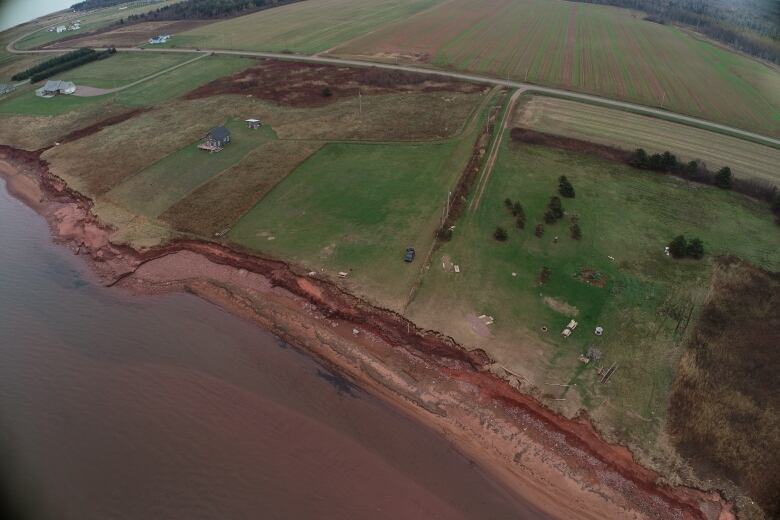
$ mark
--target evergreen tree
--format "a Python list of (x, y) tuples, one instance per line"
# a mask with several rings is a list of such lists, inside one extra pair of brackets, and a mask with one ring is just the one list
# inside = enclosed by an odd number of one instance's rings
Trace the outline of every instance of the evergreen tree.
[(499, 226), (494, 232), (494, 238), (499, 241), (503, 242), (507, 240), (508, 236), (507, 232), (504, 228)]
[(574, 189), (572, 185), (569, 181), (566, 176), (561, 176), (559, 180), (559, 192), (561, 196), (568, 198), (575, 198), (575, 193)]
[(675, 258), (682, 258), (686, 256), (687, 252), (687, 241), (683, 235), (679, 235), (671, 241), (669, 245), (670, 251), (671, 256)]
[(573, 223), (570, 228), (571, 236), (572, 239), (579, 240), (582, 236), (581, 229), (578, 223)]
[(637, 168), (646, 168), (648, 159), (647, 154), (645, 150), (640, 148), (635, 151), (629, 159), (629, 164)]
[(561, 201), (559, 197), (553, 196), (550, 200), (548, 204), (548, 210), (555, 216), (555, 220), (559, 219), (563, 217), (563, 209)]
[(687, 256), (696, 259), (700, 259), (704, 256), (704, 252), (703, 243), (699, 238), (692, 238), (688, 243), (686, 248), (686, 252)]
[(732, 175), (731, 171), (729, 167), (724, 167), (719, 170), (715, 176), (715, 185), (723, 189), (730, 189), (732, 185)]

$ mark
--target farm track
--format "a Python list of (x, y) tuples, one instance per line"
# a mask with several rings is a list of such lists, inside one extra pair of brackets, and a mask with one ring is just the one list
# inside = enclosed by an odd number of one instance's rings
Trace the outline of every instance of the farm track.
[[(382, 69), (408, 72), (516, 89), (531, 93), (554, 96), (651, 116), (716, 132), (723, 133), (780, 149), (780, 139), (767, 136), (690, 116), (648, 106), (555, 88), (539, 86), (527, 83), (497, 78), (490, 76), (441, 70), (417, 66), (402, 65), (351, 59), (344, 59), (327, 57), (255, 51), (242, 51), (222, 49), (149, 49), (120, 47), (116, 51), (125, 52), (137, 52), (200, 53), (267, 58), (301, 62), (360, 67), (374, 67)], [(25, 51), (14, 48), (14, 44), (26, 34), (5, 46), (8, 52), (16, 54), (48, 54), (65, 52), (73, 49), (50, 50), (46, 49)]]
[(512, 115), (515, 104), (519, 96), (523, 94), (524, 90), (518, 89), (513, 93), (508, 102), (502, 118), (499, 123), (500, 127), (491, 144), (491, 147), (481, 176), (478, 181), (477, 189), (468, 209), (473, 213), (478, 210), (481, 199), (494, 167), (506, 128), (511, 124), (513, 119)]

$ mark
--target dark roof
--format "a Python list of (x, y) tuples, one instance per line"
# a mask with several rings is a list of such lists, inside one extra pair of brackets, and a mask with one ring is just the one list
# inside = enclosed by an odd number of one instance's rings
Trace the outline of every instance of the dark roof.
[(230, 132), (225, 126), (221, 126), (212, 129), (209, 133), (208, 136), (216, 140), (221, 141), (225, 139), (226, 137), (230, 136)]

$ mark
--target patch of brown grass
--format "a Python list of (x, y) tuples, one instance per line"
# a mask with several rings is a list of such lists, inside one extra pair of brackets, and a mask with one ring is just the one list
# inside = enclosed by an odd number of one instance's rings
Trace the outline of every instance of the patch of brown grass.
[(235, 165), (200, 187), (174, 205), (161, 215), (161, 219), (168, 222), (176, 229), (209, 237), (228, 228), (250, 209), (300, 163), (319, 149), (322, 143), (307, 141), (270, 141), (251, 152)]
[(98, 132), (47, 151), (43, 156), (50, 164), (51, 171), (65, 179), (72, 187), (91, 197), (99, 196), (107, 192), (130, 176), (142, 170), (168, 155), (200, 139), (210, 128), (224, 123), (232, 111), (227, 107), (222, 107), (217, 103), (197, 103), (191, 106), (175, 102), (163, 107), (146, 112), (123, 122), (105, 128)]
[(93, 124), (103, 119), (115, 116), (127, 111), (127, 108), (106, 103), (97, 102), (66, 113), (55, 116), (45, 115), (14, 115), (6, 114), (0, 115), (0, 124), (3, 130), (3, 144), (31, 151), (51, 146), (62, 137), (66, 135)]
[[(451, 92), (472, 93), (484, 91), (483, 86), (461, 81), (445, 80), (432, 81), (427, 75), (374, 68), (345, 67), (269, 59), (263, 59), (256, 65), (232, 75), (218, 79), (194, 90), (187, 95), (187, 99), (196, 99), (223, 94), (238, 94), (247, 95), (284, 105), (297, 106), (320, 106), (332, 103), (344, 97), (353, 97), (359, 94), (368, 95), (408, 92)], [(330, 93), (327, 97), (322, 91), (327, 87)]]
[(780, 273), (770, 273), (734, 259), (725, 259), (716, 264), (711, 284), (709, 295), (681, 360), (670, 400), (669, 425), (679, 450), (705, 478), (732, 480), (755, 499), (772, 519), (780, 515), (780, 489), (777, 478), (777, 469), (780, 465), (780, 392), (778, 388), (780, 369)]

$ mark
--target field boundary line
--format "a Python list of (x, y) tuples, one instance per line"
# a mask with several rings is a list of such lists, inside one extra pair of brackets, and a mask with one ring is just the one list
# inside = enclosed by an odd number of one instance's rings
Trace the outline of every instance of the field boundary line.
[(524, 93), (524, 89), (517, 89), (511, 96), (506, 106), (500, 122), (500, 127), (493, 139), (489, 153), (478, 182), (476, 192), (470, 203), (469, 209), (472, 214), (478, 210), (482, 196), (493, 170), (503, 138), (506, 129), (511, 122), (513, 109), (518, 98)]
[[(486, 96), (482, 103), (479, 104), (477, 108), (464, 126), (461, 138), (465, 138), (465, 134), (470, 131), (475, 131), (477, 135), (477, 140), (481, 137), (479, 121), (481, 114), (485, 113), (488, 120), (489, 120), (492, 105), (496, 97), (499, 95), (500, 87), (494, 87)], [(432, 256), (437, 249), (438, 239), (435, 234), (430, 247), (426, 255), (411, 287), (408, 295), (401, 309), (400, 314), (405, 315), (423, 281), (425, 274), (430, 268)], [(460, 181), (461, 177), (466, 173), (465, 170), (461, 170), (460, 174), (456, 177), (454, 186), (449, 190), (450, 194), (454, 191)], [(468, 161), (464, 164), (464, 168), (468, 166)], [(444, 213), (447, 208), (442, 208)], [(471, 127), (477, 125), (475, 129)], [(450, 195), (448, 197), (448, 203)]]

